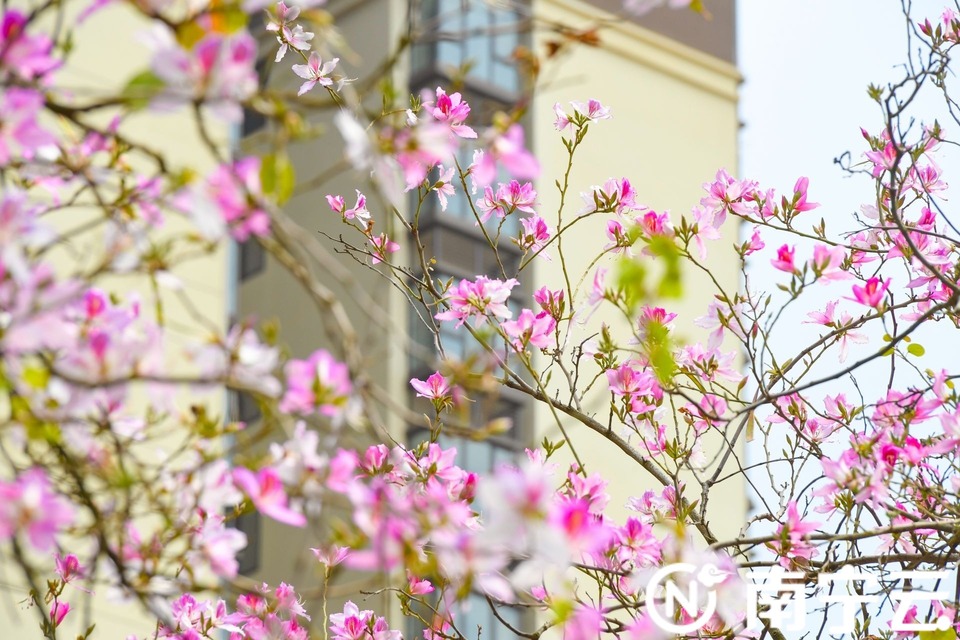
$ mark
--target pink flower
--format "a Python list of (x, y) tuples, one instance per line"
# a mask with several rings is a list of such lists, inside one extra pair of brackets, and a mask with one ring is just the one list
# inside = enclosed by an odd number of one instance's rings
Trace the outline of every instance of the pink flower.
[(455, 162), (454, 157), (457, 147), (456, 140), (443, 125), (433, 122), (422, 122), (416, 127), (400, 131), (393, 140), (396, 160), (402, 169), (407, 190), (415, 188), (421, 185), (432, 168), (443, 163), (452, 166)]
[(789, 273), (795, 273), (797, 270), (794, 264), (794, 260), (795, 248), (784, 244), (777, 250), (777, 257), (770, 263), (777, 269)]
[(435, 315), (436, 319), (443, 321), (455, 320), (459, 326), (472, 317), (476, 327), (485, 322), (488, 315), (506, 319), (513, 316), (506, 303), (512, 289), (520, 283), (515, 279), (502, 281), (481, 276), (477, 276), (475, 281), (462, 280), (448, 291), (444, 300), (449, 304), (449, 309)]
[(806, 212), (821, 206), (817, 203), (812, 203), (807, 201), (807, 192), (809, 179), (805, 177), (801, 177), (796, 182), (794, 188), (794, 194), (793, 199), (789, 206), (785, 206), (784, 209), (790, 208), (796, 213)]
[(487, 149), (478, 152), (471, 167), (471, 174), (475, 183), (479, 186), (486, 186), (492, 183), (497, 173), (496, 167), (497, 163), (502, 164), (507, 171), (515, 178), (522, 179), (533, 179), (539, 176), (540, 168), (539, 164), (533, 155), (524, 147), (524, 135), (522, 127), (518, 124), (512, 124), (504, 134), (495, 134)]
[(11, 539), (16, 533), (26, 533), (31, 546), (42, 553), (54, 546), (56, 534), (74, 522), (74, 509), (65, 499), (54, 491), (45, 472), (39, 468), (33, 468), (21, 474), (12, 482), (0, 482), (0, 540)]
[(335, 82), (328, 76), (335, 68), (340, 58), (334, 58), (324, 64), (318, 53), (314, 51), (310, 54), (307, 65), (293, 65), (292, 69), (296, 75), (306, 80), (300, 87), (298, 91), (298, 96), (301, 96), (312, 89), (318, 84), (325, 87), (331, 87)]
[(544, 312), (549, 313), (557, 322), (563, 314), (565, 308), (564, 293), (563, 289), (551, 290), (546, 287), (542, 287), (534, 293), (534, 299)]
[(371, 257), (371, 261), (374, 265), (387, 260), (387, 255), (397, 252), (401, 246), (398, 243), (390, 240), (385, 234), (382, 233), (378, 236), (369, 238), (372, 248), (373, 254)]
[(761, 237), (760, 227), (754, 227), (750, 240), (744, 244), (743, 251), (744, 256), (749, 255), (764, 248), (766, 246)]
[(202, 526), (195, 532), (191, 546), (197, 551), (188, 555), (192, 564), (199, 566), (199, 561), (206, 561), (209, 565), (211, 570), (218, 576), (230, 579), (237, 577), (239, 566), (237, 559), (237, 554), (246, 547), (248, 542), (246, 534), (233, 527), (225, 526), (223, 517), (215, 514), (209, 514), (205, 519)]
[(573, 114), (568, 115), (562, 108), (559, 103), (554, 104), (555, 120), (554, 124), (557, 131), (562, 131), (572, 125), (579, 129), (589, 123), (611, 118), (610, 109), (602, 105), (598, 100), (590, 99), (586, 105), (579, 102), (572, 102), (570, 103), (574, 110)]
[[(593, 186), (590, 191), (581, 192), (581, 197), (584, 202), (584, 206), (578, 213), (582, 215), (599, 211), (612, 212), (619, 214), (624, 214), (629, 211), (637, 209), (646, 209), (646, 207), (638, 206), (636, 202), (636, 192), (627, 178), (616, 179), (610, 178), (601, 186)], [(638, 223), (646, 227), (649, 226), (638, 219)], [(659, 221), (655, 218), (651, 222), (655, 224)], [(661, 227), (660, 232), (664, 232), (667, 228)], [(650, 229), (654, 234), (657, 230)]]
[(76, 555), (72, 554), (68, 554), (62, 557), (58, 552), (55, 556), (56, 573), (64, 583), (68, 583), (74, 579), (85, 577), (85, 570), (81, 565)]
[(814, 323), (838, 329), (845, 328), (839, 335), (837, 341), (840, 346), (839, 359), (841, 363), (845, 361), (847, 357), (850, 343), (863, 344), (867, 343), (868, 339), (864, 334), (853, 331), (851, 324), (852, 318), (849, 313), (843, 312), (839, 317), (835, 319), (835, 311), (838, 301), (834, 300), (828, 302), (824, 311), (815, 311), (807, 313), (808, 319), (803, 323)]
[[(520, 219), (523, 230), (517, 240), (518, 246), (525, 251), (535, 252), (539, 251), (545, 246), (552, 236), (552, 231), (544, 219), (537, 215)], [(544, 253), (539, 254), (546, 259), (550, 258)]]
[(14, 87), (6, 87), (0, 96), (0, 121), (3, 125), (0, 129), (0, 164), (6, 164), (13, 158), (19, 156), (28, 159), (32, 158), (41, 147), (54, 144), (56, 140), (53, 135), (41, 127), (37, 120), (44, 104), (44, 99), (41, 93), (30, 89)]
[(852, 289), (853, 293), (853, 300), (870, 307), (879, 308), (883, 300), (885, 292), (889, 287), (892, 280), (888, 278), (884, 283), (877, 277), (872, 277), (865, 282), (864, 286), (853, 285)]
[(467, 102), (463, 101), (460, 93), (453, 93), (448, 96), (440, 86), (436, 88), (436, 103), (432, 108), (430, 112), (437, 121), (448, 124), (452, 132), (461, 138), (472, 139), (477, 137), (476, 132), (468, 126), (463, 124), (469, 115), (471, 110)]
[[(8, 72), (26, 82), (32, 81), (57, 68), (61, 63), (50, 56), (53, 44), (50, 38), (43, 34), (31, 35), (26, 34), (27, 18), (17, 10), (7, 10), (0, 21), (0, 78), (6, 79)], [(5, 89), (10, 90), (9, 85), (5, 84)]]
[(410, 379), (410, 385), (417, 393), (417, 397), (421, 397), (432, 400), (437, 400), (449, 397), (451, 393), (451, 383), (439, 372), (435, 372), (424, 381), (414, 378)]
[(260, 158), (251, 156), (218, 166), (202, 183), (191, 186), (177, 193), (173, 200), (179, 209), (189, 216), (204, 238), (211, 241), (218, 241), (228, 229), (231, 236), (239, 241), (244, 241), (253, 236), (263, 237), (270, 231), (270, 217), (258, 203), (263, 197), (260, 175)]
[(434, 592), (434, 588), (430, 581), (425, 579), (421, 580), (407, 570), (408, 592), (412, 595), (423, 595)]
[(313, 39), (314, 34), (303, 30), (303, 26), (290, 24), (300, 15), (300, 7), (287, 7), (282, 1), (277, 3), (276, 14), (270, 16), (270, 21), (266, 26), (266, 30), (277, 33), (277, 39), (280, 44), (275, 60), (278, 64), (286, 53), (289, 47), (303, 51), (310, 49), (309, 41)]
[(587, 119), (594, 122), (605, 119), (612, 118), (609, 107), (604, 107), (597, 99), (589, 99), (586, 105), (578, 102), (571, 102), (576, 112), (582, 115)]
[(256, 509), (261, 513), (282, 523), (297, 527), (302, 527), (306, 525), (306, 519), (302, 514), (291, 509), (287, 505), (287, 496), (282, 483), (276, 471), (268, 467), (262, 469), (255, 474), (247, 468), (238, 467), (233, 470), (233, 477), (235, 484), (247, 494)]
[(501, 326), (508, 336), (514, 338), (514, 347), (521, 352), (527, 344), (543, 349), (549, 348), (554, 342), (554, 331), (557, 323), (549, 314), (543, 311), (536, 315), (530, 309), (523, 309), (516, 320), (503, 322)]
[(372, 622), (373, 612), (369, 610), (360, 611), (352, 601), (346, 601), (342, 613), (330, 614), (329, 621), (333, 640), (364, 640), (369, 632), (369, 627)]
[(865, 152), (865, 156), (873, 163), (872, 176), (879, 177), (893, 168), (896, 161), (896, 157), (897, 153), (894, 145), (887, 141), (882, 150)]
[(325, 197), (332, 211), (339, 214), (346, 220), (358, 219), (362, 221), (366, 221), (370, 219), (371, 215), (366, 206), (366, 199), (364, 194), (358, 190), (355, 190), (357, 195), (356, 203), (353, 208), (347, 209), (345, 201), (343, 197), (339, 195), (335, 196), (327, 194)]
[(440, 174), (437, 182), (433, 184), (433, 189), (437, 196), (441, 206), (441, 211), (446, 211), (448, 203), (448, 198), (453, 196), (455, 193), (453, 182), (454, 167), (445, 170), (442, 164), (438, 168)]
[(281, 401), (279, 408), (284, 412), (307, 414), (317, 411), (326, 416), (334, 416), (342, 411), (352, 391), (352, 387), (347, 366), (337, 360), (325, 350), (317, 350), (306, 360), (290, 360), (285, 367), (287, 390)]
[(253, 95), (257, 91), (258, 81), (254, 66), (256, 55), (256, 43), (247, 31), (230, 37), (225, 37), (218, 34), (209, 34), (201, 40), (189, 51), (185, 50), (177, 43), (168, 27), (158, 24), (152, 33), (151, 42), (154, 53), (151, 64), (152, 70), (166, 85), (163, 91), (153, 100), (152, 105), (157, 108), (178, 107), (197, 101), (203, 101), (215, 114), (228, 122), (238, 122), (243, 118), (239, 103)]
[(507, 211), (505, 204), (501, 199), (499, 192), (495, 192), (490, 186), (485, 186), (483, 193), (483, 197), (477, 200), (475, 203), (477, 207), (481, 212), (479, 219), (479, 223), (484, 223), (494, 214), (499, 218), (505, 218)]
[(319, 563), (324, 565), (329, 568), (339, 565), (350, 553), (350, 548), (337, 545), (333, 545), (326, 549), (312, 548), (310, 549)]
[(512, 210), (522, 211), (526, 213), (535, 214), (534, 206), (537, 205), (537, 193), (532, 183), (528, 182), (522, 183), (516, 180), (512, 180), (507, 184), (502, 183), (498, 185), (497, 195), (498, 199), (505, 203)]
[(49, 616), (55, 627), (59, 626), (71, 609), (69, 603), (55, 599), (49, 612)]
[(809, 522), (804, 522), (799, 514), (796, 501), (789, 501), (786, 516), (786, 522), (780, 525), (776, 532), (778, 540), (768, 544), (780, 557), (779, 562), (786, 570), (795, 567), (802, 567), (818, 553), (815, 546), (805, 540), (808, 534), (815, 531), (821, 523)]
[(814, 272), (825, 282), (849, 279), (853, 277), (851, 274), (841, 269), (847, 255), (846, 251), (842, 246), (838, 246), (831, 248), (826, 245), (821, 244), (817, 244), (814, 248), (813, 256), (809, 263)]

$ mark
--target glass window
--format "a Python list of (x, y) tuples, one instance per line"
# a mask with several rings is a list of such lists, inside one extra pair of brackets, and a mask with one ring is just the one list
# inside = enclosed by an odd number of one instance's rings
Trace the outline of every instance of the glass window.
[(501, 92), (505, 102), (512, 102), (519, 87), (518, 67), (513, 61), (513, 55), (527, 20), (525, 6), (494, 7), (478, 0), (438, 0), (422, 2), (420, 21), (424, 35), (413, 51), (413, 73), (440, 73), (449, 77), (455, 75), (465, 64), (469, 67), (465, 77), (468, 84), (474, 83), (490, 92)]
[(266, 253), (262, 246), (253, 237), (243, 242), (238, 243), (239, 252), (239, 276), (241, 281), (246, 280), (264, 271), (266, 264)]

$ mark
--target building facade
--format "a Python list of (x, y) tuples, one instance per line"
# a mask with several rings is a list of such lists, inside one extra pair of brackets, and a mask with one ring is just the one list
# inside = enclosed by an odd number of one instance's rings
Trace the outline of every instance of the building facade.
[[(426, 35), (398, 64), (391, 77), (400, 91), (430, 89), (461, 79), (464, 95), (474, 108), (471, 124), (478, 129), (495, 114), (529, 95), (524, 119), (528, 144), (543, 166), (542, 181), (537, 186), (544, 217), (559, 207), (552, 180), (564, 171), (565, 154), (553, 125), (553, 103), (594, 98), (611, 107), (616, 121), (594, 127), (574, 170), (572, 183), (582, 188), (627, 174), (647, 206), (684, 212), (701, 197), (699, 187), (721, 166), (735, 173), (737, 166), (737, 72), (734, 57), (734, 1), (710, 2), (711, 22), (689, 12), (659, 10), (637, 21), (618, 16), (617, 0), (536, 0), (521, 4), (470, 1), (334, 0), (328, 8), (353, 52), (342, 60), (348, 76), (364, 78), (391, 54), (391, 47), (413, 28)], [(323, 200), (326, 193), (352, 194), (358, 178), (347, 171), (318, 188), (297, 190), (284, 211), (329, 252), (304, 255), (303, 264), (315, 278), (332, 280), (356, 329), (373, 383), (404, 407), (414, 407), (408, 380), (431, 372), (429, 335), (420, 330), (407, 300), (374, 271), (341, 261), (324, 235), (338, 237), (341, 228)], [(326, 343), (323, 315), (306, 302), (298, 284), (253, 242), (212, 257), (183, 280), (206, 294), (204, 314), (224, 322), (243, 317), (276, 322), (289, 354), (302, 358)], [(512, 419), (513, 429), (482, 441), (461, 437), (446, 437), (443, 443), (457, 446), (468, 469), (485, 472), (545, 438), (558, 439), (557, 429), (545, 408), (508, 393), (476, 403), (474, 419), (478, 424), (500, 417)], [(275, 584), (285, 579), (308, 593), (319, 577), (311, 552), (322, 532), (290, 528), (250, 516), (239, 523), (251, 541), (242, 558), (242, 572), (254, 580)], [(460, 193), (445, 211), (427, 210), (422, 238), (437, 259), (437, 273), (464, 278), (492, 272), (493, 261)], [(149, 65), (149, 52), (130, 41), (130, 55), (118, 56), (115, 42), (96, 38), (96, 33), (136, 34), (144, 28), (123, 5), (99, 12), (85, 27), (84, 56), (76, 61), (78, 76), (108, 83), (126, 79)], [(129, 134), (175, 146), (177, 157), (196, 168), (213, 166), (213, 159), (204, 156), (188, 115), (159, 117), (144, 112), (125, 125)], [(585, 444), (587, 470), (601, 469), (610, 480), (614, 506), (650, 486), (637, 479), (630, 462), (599, 437), (577, 433), (572, 435)], [(517, 50), (523, 46), (540, 55), (559, 39), (559, 24), (602, 24), (597, 42), (562, 49), (553, 60), (544, 61), (537, 89), (530, 95)], [(151, 622), (135, 610), (108, 605), (100, 593), (94, 600), (97, 637), (110, 638), (152, 633)], [(362, 598), (368, 608), (397, 613), (393, 594), (359, 595), (384, 585), (387, 575), (347, 575), (330, 587), (331, 612), (341, 600)], [(341, 148), (326, 141), (291, 144), (287, 150), (303, 184), (342, 161)], [(250, 116), (240, 131), (219, 127), (218, 143), (255, 152), (261, 144), (263, 123)], [(703, 312), (694, 293), (702, 286), (694, 277), (684, 285), (693, 295), (679, 303), (681, 335), (697, 336), (692, 319)], [(424, 436), (422, 426), (398, 412), (384, 418), (396, 441), (413, 442)], [(719, 500), (730, 522), (742, 522), (747, 508), (743, 487), (731, 484)], [(518, 298), (530, 293), (532, 284), (556, 284), (561, 277), (556, 264), (540, 262), (516, 292)], [(474, 606), (462, 628), (482, 628), (484, 639), (506, 637), (483, 606)], [(17, 606), (0, 608), (0, 621), (18, 629), (15, 638), (33, 635), (33, 618)], [(231, 416), (251, 423), (261, 419), (256, 404), (239, 395), (226, 402)], [(737, 287), (737, 264), (713, 263), (714, 276), (732, 289)], [(466, 357), (471, 347), (456, 334), (444, 335), (448, 354)], [(599, 220), (585, 222), (580, 232), (602, 241), (604, 228)], [(567, 252), (573, 270), (582, 270), (592, 255)], [(345, 433), (345, 443), (361, 444), (364, 438)], [(332, 127), (329, 120), (319, 119), (315, 125)], [(273, 55), (267, 38), (263, 55)]]

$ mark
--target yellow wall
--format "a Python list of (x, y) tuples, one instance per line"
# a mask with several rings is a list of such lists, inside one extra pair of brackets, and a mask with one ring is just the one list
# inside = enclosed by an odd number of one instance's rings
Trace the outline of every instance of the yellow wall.
[[(735, 174), (737, 167), (737, 88), (740, 78), (734, 66), (626, 22), (601, 31), (599, 47), (578, 46), (542, 74), (547, 85), (535, 98), (532, 111), (534, 151), (542, 164), (542, 179), (538, 187), (543, 217), (555, 227), (559, 195), (553, 183), (566, 170), (567, 154), (553, 125), (552, 106), (558, 101), (569, 111), (568, 101), (595, 98), (612, 109), (613, 119), (592, 124), (586, 139), (576, 154), (563, 222), (571, 221), (583, 205), (579, 193), (610, 178), (628, 177), (638, 193), (637, 202), (658, 211), (671, 210), (673, 220), (688, 213), (702, 196), (701, 184), (711, 181), (720, 167)], [(584, 427), (565, 424), (589, 472), (599, 472), (610, 481), (613, 515), (625, 516), (625, 500), (655, 486), (655, 482), (624, 453)], [(703, 274), (684, 270), (684, 299), (662, 301), (662, 306), (677, 314), (676, 334), (691, 341), (704, 338), (706, 333), (691, 324), (693, 319), (703, 314), (714, 289)], [(607, 241), (605, 227), (610, 214), (594, 214), (576, 225), (563, 247), (573, 285)], [(736, 533), (735, 523), (742, 523), (747, 505), (743, 483), (737, 479), (719, 487), (712, 500), (713, 525), (726, 535)], [(710, 248), (710, 271), (728, 290), (737, 291), (737, 261), (730, 247), (738, 235), (732, 223)], [(542, 19), (579, 25), (597, 17), (595, 8), (575, 0), (535, 0), (535, 13)], [(557, 287), (564, 281), (555, 247), (552, 263), (539, 261), (533, 282)], [(534, 415), (539, 438), (560, 439), (559, 429), (545, 406), (539, 404)], [(609, 397), (605, 380), (596, 385), (603, 391), (589, 395), (587, 405), (605, 424)], [(602, 306), (587, 326), (594, 333), (602, 320), (620, 329), (613, 335), (626, 342), (626, 328)], [(582, 306), (592, 283), (592, 272), (585, 281), (578, 300)], [(588, 378), (600, 371), (592, 362), (582, 364)], [(575, 344), (589, 336), (582, 331)]]
[[(75, 49), (69, 65), (57, 72), (57, 84), (74, 90), (78, 101), (95, 101), (97, 97), (117, 94), (129, 78), (149, 67), (150, 51), (140, 43), (140, 36), (150, 25), (125, 5), (114, 2), (75, 30)], [(213, 158), (202, 148), (189, 109), (166, 115), (145, 111), (134, 115), (121, 124), (120, 133), (130, 139), (150, 146), (163, 153), (173, 168), (190, 167), (203, 174), (214, 166)], [(131, 633), (144, 638), (155, 630), (155, 618), (144, 614), (138, 604), (120, 605), (107, 600), (105, 590), (99, 588), (92, 598), (68, 585), (64, 595), (73, 608), (60, 630), (61, 637), (75, 637), (92, 621), (98, 623), (94, 638), (108, 639), (125, 638)], [(228, 310), (228, 269), (225, 249), (220, 249), (213, 255), (189, 262), (173, 272), (184, 282), (185, 291), (201, 314), (217, 325), (225, 327)], [(0, 585), (3, 602), (0, 607), (0, 638), (25, 638), (40, 637), (35, 612), (26, 608), (27, 590), (20, 581), (15, 567), (0, 556)], [(145, 313), (151, 311), (153, 300), (144, 281), (125, 278), (112, 278), (97, 285), (121, 294), (136, 290), (143, 293)], [(166, 319), (173, 326), (197, 326), (173, 294), (164, 297)], [(71, 247), (91, 260), (103, 245), (99, 231), (76, 238)], [(82, 212), (68, 211), (52, 219), (64, 228), (76, 228), (79, 217), (100, 212), (90, 209)], [(212, 137), (225, 149), (232, 131), (222, 123), (210, 120)], [(203, 339), (204, 333), (199, 330), (187, 335), (182, 329), (174, 332), (172, 343), (178, 348), (191, 339)], [(65, 271), (72, 271), (75, 259), (61, 252), (54, 257), (55, 265)], [(165, 233), (186, 229), (188, 225), (168, 215)], [(97, 126), (106, 125), (114, 114), (107, 111), (90, 120)], [(222, 398), (214, 395), (209, 402), (212, 413), (223, 413)], [(154, 171), (150, 163), (139, 163), (137, 154), (130, 154), (129, 161), (143, 171)], [(177, 404), (185, 410), (189, 405), (188, 396), (180, 393)], [(88, 3), (72, 3), (71, 10), (76, 11)], [(65, 24), (75, 24), (74, 16), (68, 15)], [(50, 121), (51, 128), (63, 127), (62, 123)], [(182, 356), (179, 352), (170, 355), (174, 361)], [(88, 617), (87, 605), (88, 597), (92, 608)]]

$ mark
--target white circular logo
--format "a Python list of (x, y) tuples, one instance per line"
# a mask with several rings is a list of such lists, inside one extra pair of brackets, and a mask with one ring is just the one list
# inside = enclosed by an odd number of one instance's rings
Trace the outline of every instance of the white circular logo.
[[(709, 563), (701, 567), (688, 563), (675, 563), (664, 566), (654, 573), (646, 589), (646, 608), (651, 620), (660, 628), (671, 633), (686, 634), (699, 630), (705, 626), (714, 615), (717, 605), (717, 597), (713, 587), (724, 580), (728, 573)], [(683, 624), (677, 624), (677, 604), (691, 621)], [(705, 594), (706, 604), (701, 608), (701, 594)], [(673, 576), (679, 574), (690, 576), (677, 580)]]

